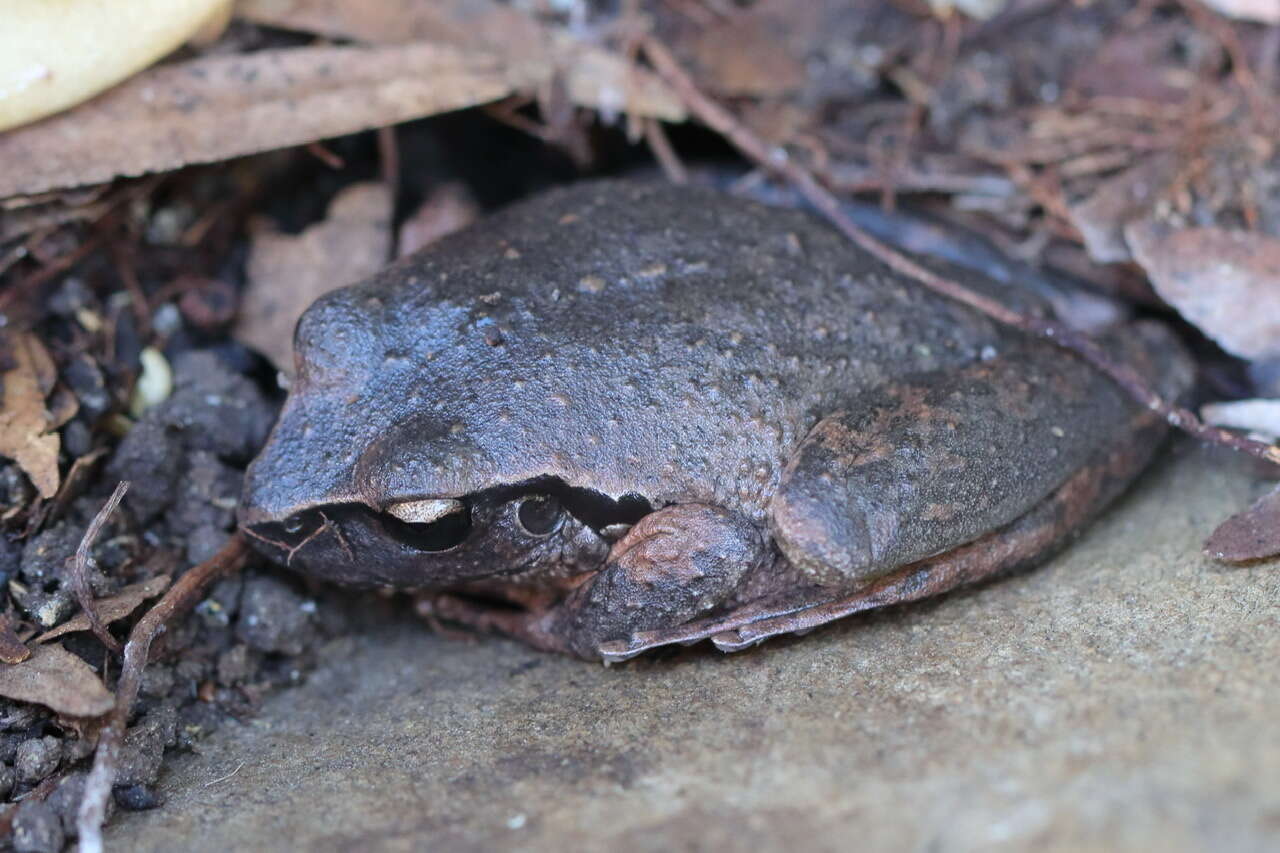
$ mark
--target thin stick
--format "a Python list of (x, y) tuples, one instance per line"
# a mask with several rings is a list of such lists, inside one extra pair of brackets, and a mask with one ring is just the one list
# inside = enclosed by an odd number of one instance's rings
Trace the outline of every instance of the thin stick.
[(237, 531), (213, 557), (185, 573), (153, 607), (135, 625), (125, 646), (121, 672), (118, 680), (114, 707), (101, 731), (93, 765), (86, 782), (77, 817), (80, 853), (102, 853), (102, 828), (108, 799), (116, 776), (119, 751), (131, 712), (136, 699), (152, 642), (164, 629), (169, 619), (195, 605), (206, 589), (216, 580), (241, 568), (249, 555), (247, 540)]
[[(396, 127), (381, 127), (377, 132), (381, 179), (387, 189), (390, 200), (390, 213), (394, 224), (400, 192), (401, 159)], [(389, 262), (399, 256), (399, 229), (388, 226), (390, 237), (387, 256), (382, 262)]]
[(207, 783), (204, 787), (210, 787), (214, 785), (228, 780), (232, 778), (245, 766), (245, 762), (241, 761), (231, 772), (211, 781)]
[(688, 174), (683, 164), (674, 150), (660, 122), (653, 118), (646, 118), (644, 122), (644, 133), (646, 141), (669, 181), (678, 184), (684, 184), (688, 182)]
[(72, 585), (78, 601), (88, 620), (92, 631), (104, 645), (114, 654), (121, 653), (121, 645), (110, 633), (98, 613), (88, 576), (93, 559), (90, 552), (93, 544), (108, 520), (120, 503), (130, 485), (129, 481), (120, 481), (102, 508), (95, 516), (84, 533), (72, 561)]
[(899, 273), (905, 274), (937, 293), (968, 306), (1005, 325), (1052, 342), (1076, 354), (1108, 377), (1140, 404), (1164, 418), (1168, 424), (1202, 440), (1220, 444), (1280, 465), (1280, 449), (1201, 422), (1191, 411), (1161, 398), (1131, 366), (1113, 361), (1095, 341), (1071, 327), (1055, 321), (1023, 315), (948, 278), (937, 275), (859, 228), (841, 210), (838, 200), (805, 169), (790, 159), (782, 148), (770, 148), (723, 107), (701, 92), (668, 50), (652, 36), (646, 36), (643, 43), (646, 56), (662, 78), (679, 93), (688, 109), (710, 128), (718, 132), (758, 165), (783, 176), (849, 239)]

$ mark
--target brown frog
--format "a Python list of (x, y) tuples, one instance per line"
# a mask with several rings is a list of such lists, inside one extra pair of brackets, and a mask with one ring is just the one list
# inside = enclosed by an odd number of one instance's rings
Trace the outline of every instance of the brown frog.
[[(889, 270), (807, 213), (764, 206), (707, 191), (656, 184), (594, 182), (574, 185), (514, 206), (310, 307), (296, 329), (296, 379), (271, 438), (248, 472), (240, 523), (263, 551), (296, 570), (339, 583), (418, 589), (427, 613), (515, 636), (543, 648), (617, 660), (663, 645), (710, 638), (721, 650), (740, 649), (778, 633), (802, 631), (856, 611), (920, 598), (1036, 560), (1093, 515), (1145, 465), (1164, 426), (1069, 353), (1005, 328)], [(1140, 324), (1119, 329), (1107, 345), (1171, 396), (1186, 390), (1190, 375), (1186, 355), (1163, 328)], [(1049, 310), (1019, 289), (964, 275), (967, 283), (1028, 312)]]

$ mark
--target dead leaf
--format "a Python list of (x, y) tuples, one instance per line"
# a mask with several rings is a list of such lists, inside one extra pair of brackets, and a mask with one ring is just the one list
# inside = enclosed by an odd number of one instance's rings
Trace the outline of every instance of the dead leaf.
[(245, 55), (215, 56), (149, 69), (104, 95), (65, 113), (0, 135), (0, 197), (108, 180), (116, 175), (134, 175), (313, 141), (497, 100), (511, 93), (516, 84), (528, 85), (521, 69), (513, 69), (484, 54), (469, 54), (446, 45), (418, 44), (371, 47), (311, 47), (262, 51)]
[(60, 440), (58, 433), (52, 429), (52, 418), (45, 406), (45, 396), (52, 388), (56, 378), (52, 362), (40, 341), (29, 333), (10, 333), (4, 341), (12, 355), (14, 366), (3, 373), (3, 402), (0, 406), (0, 454), (17, 462), (44, 498), (51, 498), (57, 491), (59, 482), (58, 459)]
[(1210, 556), (1216, 559), (1233, 562), (1241, 562), (1268, 558), (1280, 554), (1280, 485), (1258, 499), (1249, 509), (1229, 518), (1219, 526), (1205, 543), (1204, 550)]
[(11, 0), (4, 7), (5, 26), (0, 29), (0, 131), (67, 109), (115, 84), (174, 50), (213, 19), (226, 14), (231, 0), (62, 0), (56, 4), (39, 0)]
[[(161, 575), (147, 580), (124, 587), (117, 593), (96, 600), (95, 605), (103, 623), (108, 624), (128, 616), (145, 600), (161, 594), (169, 585), (171, 578), (167, 575)], [(87, 614), (81, 612), (65, 622), (35, 638), (34, 642), (40, 644), (67, 634), (91, 629)]]
[(1205, 4), (1226, 16), (1242, 20), (1254, 21), (1269, 24), (1280, 24), (1280, 0), (1204, 0)]
[(489, 0), (437, 0), (428, 4), (415, 0), (391, 0), (372, 4), (364, 0), (246, 0), (237, 7), (237, 14), (257, 23), (377, 44), (393, 44), (422, 41), (462, 48), (470, 56), (484, 51), (519, 72), (517, 86), (530, 92), (549, 81), (555, 73), (562, 74), (569, 97), (577, 105), (607, 112), (619, 112), (677, 122), (687, 116), (681, 101), (658, 77), (613, 53), (560, 30), (544, 26), (523, 11)]
[(398, 238), (398, 251), (401, 256), (406, 256), (473, 222), (480, 215), (480, 208), (466, 187), (460, 183), (446, 183), (433, 189), (427, 198), (412, 215), (408, 217), (400, 227)]
[(425, 41), (475, 49), (508, 45), (536, 54), (545, 30), (537, 21), (519, 10), (488, 0), (382, 0), (372, 3), (362, 0), (241, 0), (236, 9), (236, 16), (261, 24), (337, 38), (348, 38), (367, 43), (390, 44)]
[(689, 47), (700, 71), (699, 78), (712, 92), (731, 97), (778, 97), (799, 89), (807, 81), (803, 63), (788, 52), (786, 45), (777, 35), (776, 26), (769, 16), (777, 10), (767, 10), (765, 14), (748, 14), (735, 16), (723, 23), (702, 29)]
[(1247, 430), (1273, 441), (1280, 438), (1280, 400), (1268, 399), (1250, 399), (1206, 404), (1201, 408), (1201, 416), (1204, 421), (1213, 425), (1234, 429)]
[(1280, 354), (1280, 240), (1257, 232), (1233, 231), (1216, 228), (1176, 228), (1150, 221), (1132, 222), (1124, 231), (1135, 260), (1145, 269), (1158, 295), (1227, 351), (1248, 360)]
[(550, 58), (553, 73), (562, 74), (569, 100), (576, 105), (596, 110), (607, 116), (620, 113), (672, 122), (682, 122), (686, 116), (682, 102), (660, 79), (613, 53), (576, 39), (566, 33), (556, 32), (553, 39)]
[(1069, 211), (1072, 222), (1082, 235), (1089, 256), (1098, 263), (1128, 262), (1132, 256), (1123, 230), (1129, 223), (1146, 216), (1166, 188), (1176, 169), (1176, 162), (1171, 155), (1152, 155), (1139, 164), (1107, 180), (1082, 202), (1070, 206)]
[(58, 429), (71, 420), (79, 412), (79, 400), (71, 390), (65, 386), (60, 384), (55, 386), (51, 395), (48, 400), (47, 407), (49, 413), (51, 429)]
[(0, 612), (0, 662), (8, 664), (19, 663), (31, 657), (31, 651), (22, 641), (14, 629), (12, 611)]
[(929, 5), (937, 16), (945, 19), (951, 15), (954, 10), (958, 10), (977, 20), (986, 20), (998, 14), (1007, 4), (1007, 0), (928, 0)]
[(96, 463), (107, 454), (109, 448), (101, 447), (93, 450), (89, 453), (76, 459), (63, 479), (58, 492), (52, 501), (44, 505), (42, 518), (38, 520), (36, 526), (41, 527), (45, 524), (52, 524), (61, 518), (70, 503), (81, 494), (88, 483)]
[[(1127, 98), (1144, 103), (1180, 104), (1186, 101), (1197, 83), (1196, 64), (1205, 60), (1179, 52), (1187, 37), (1187, 20), (1174, 18), (1127, 32), (1123, 38), (1104, 39), (1086, 62), (1081, 62), (1071, 73), (1068, 84), (1074, 96), (1083, 99), (1098, 98)], [(1182, 64), (1171, 58), (1184, 56)]]
[(301, 313), (318, 297), (331, 290), (365, 278), (385, 266), (391, 249), (392, 195), (385, 185), (378, 183), (358, 183), (345, 188), (331, 202), (326, 219), (295, 235), (280, 233), (271, 225), (259, 220), (251, 226), (251, 248), (247, 266), (249, 282), (242, 301), (234, 336), (268, 356), (279, 370), (293, 372), (292, 340), (293, 330)]
[(26, 347), (28, 360), (39, 392), (42, 396), (48, 396), (57, 381), (57, 373), (56, 366), (47, 350), (35, 336), (26, 336)]
[(31, 196), (20, 196), (0, 201), (0, 243), (70, 222), (96, 220), (110, 208), (110, 202), (105, 199), (107, 187), (97, 186)]
[(96, 717), (110, 711), (114, 704), (114, 699), (95, 672), (80, 658), (58, 645), (41, 645), (33, 649), (30, 658), (19, 664), (0, 664), (0, 695), (10, 699), (43, 705), (61, 714), (77, 717)]

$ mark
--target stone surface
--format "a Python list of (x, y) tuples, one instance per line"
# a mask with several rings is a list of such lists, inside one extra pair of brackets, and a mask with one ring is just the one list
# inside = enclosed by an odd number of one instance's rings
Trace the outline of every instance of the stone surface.
[(124, 816), (108, 832), (111, 849), (176, 850), (198, 838), (207, 849), (547, 850), (830, 849), (937, 850), (1280, 850), (1280, 564), (1222, 568), (1201, 557), (1199, 544), (1215, 523), (1262, 491), (1241, 460), (1183, 445), (1073, 547), (1041, 569), (931, 602), (855, 619), (730, 657), (702, 648), (610, 668), (544, 655), (493, 637), (470, 643), (434, 636), (408, 618), (334, 643), (306, 686), (277, 693), (249, 724), (229, 724), (166, 769), (159, 786), (165, 808)]

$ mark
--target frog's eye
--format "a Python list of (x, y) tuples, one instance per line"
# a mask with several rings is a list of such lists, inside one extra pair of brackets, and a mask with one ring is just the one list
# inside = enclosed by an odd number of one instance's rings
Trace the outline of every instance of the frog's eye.
[(546, 495), (535, 495), (524, 498), (519, 504), (517, 518), (522, 528), (528, 533), (535, 536), (545, 536), (551, 534), (561, 525), (565, 513), (560, 501), (554, 497)]
[(392, 504), (386, 508), (383, 525), (385, 531), (403, 544), (416, 550), (437, 552), (449, 550), (460, 544), (468, 535), (471, 524), (470, 513), (465, 503), (455, 499), (423, 499)]

